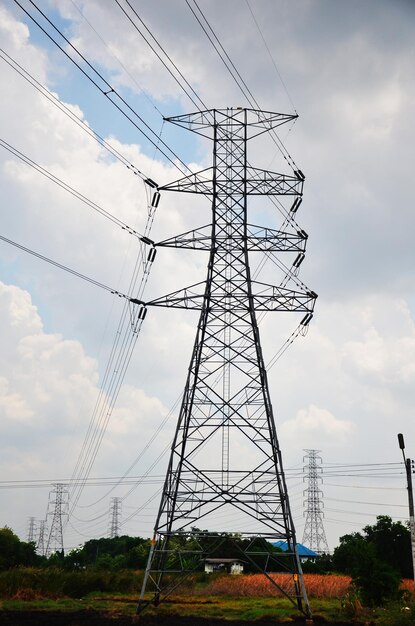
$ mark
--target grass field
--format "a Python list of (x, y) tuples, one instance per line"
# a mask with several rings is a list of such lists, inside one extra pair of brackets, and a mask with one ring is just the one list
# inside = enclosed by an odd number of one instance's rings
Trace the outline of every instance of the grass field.
[[(201, 577), (192, 581), (186, 592), (171, 598), (156, 608), (149, 606), (145, 613), (142, 622), (153, 619), (153, 623), (167, 623), (170, 618), (176, 623), (181, 618), (188, 618), (189, 622), (196, 624), (203, 619), (222, 619), (231, 622), (239, 621), (256, 622), (264, 619), (267, 623), (290, 622), (298, 619), (298, 611), (289, 601), (281, 597), (275, 597), (272, 586), (261, 575)], [(65, 576), (70, 573), (55, 571), (53, 592), (42, 589), (45, 582), (36, 570), (16, 572), (13, 577), (13, 583), (6, 592), (4, 582), (0, 597), (0, 615), (9, 611), (23, 612), (55, 611), (72, 613), (91, 611), (113, 619), (115, 626), (118, 618), (134, 617), (138, 586), (132, 591), (130, 585), (136, 585), (141, 577), (140, 573), (130, 576), (120, 574), (119, 578), (95, 578), (95, 583), (105, 587), (112, 582), (126, 583), (127, 591), (116, 593), (107, 589), (78, 596), (68, 597), (60, 590), (71, 582), (79, 589), (80, 581)], [(381, 626), (413, 626), (415, 622), (414, 581), (404, 581), (405, 601), (386, 608), (369, 610), (362, 607), (355, 594), (349, 590), (350, 578), (345, 576), (306, 574), (305, 582), (316, 623), (322, 621), (329, 623), (369, 623)], [(19, 580), (26, 586), (15, 587)], [(284, 582), (280, 575), (275, 575), (280, 583)], [(86, 589), (92, 583), (87, 581)]]

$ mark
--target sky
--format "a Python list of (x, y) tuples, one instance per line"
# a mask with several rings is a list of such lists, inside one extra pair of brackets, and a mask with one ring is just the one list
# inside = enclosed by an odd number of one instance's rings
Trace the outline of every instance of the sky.
[[(412, 1), (252, 0), (199, 0), (198, 4), (262, 109), (300, 115), (296, 123), (282, 128), (279, 136), (306, 178), (298, 222), (309, 235), (306, 257), (299, 278), (320, 296), (306, 337), (299, 337), (269, 371), (270, 387), (298, 539), (303, 532), (303, 450), (318, 449), (323, 461), (324, 525), (331, 550), (343, 534), (357, 531), (383, 513), (405, 521), (407, 514), (404, 471), (396, 433), (404, 433), (408, 457), (415, 457), (414, 393), (415, 371), (415, 254), (412, 242), (415, 223), (412, 198), (415, 88), (415, 7)], [(39, 520), (46, 516), (51, 483), (68, 480), (78, 469), (102, 481), (70, 494), (72, 515), (65, 531), (65, 548), (108, 533), (110, 497), (122, 497), (122, 532), (149, 537), (157, 508), (160, 489), (196, 329), (196, 313), (150, 308), (139, 333), (120, 389), (110, 388), (116, 402), (112, 411), (105, 400), (96, 409), (100, 388), (120, 367), (110, 358), (123, 321), (126, 342), (133, 340), (134, 310), (120, 298), (0, 240), (0, 313), (2, 344), (0, 355), (1, 481), (22, 481), (0, 485), (0, 525), (8, 525), (25, 539), (30, 515)], [(179, 158), (194, 171), (210, 166), (212, 145), (162, 119), (197, 109), (115, 3), (95, 0), (40, 0), (38, 6), (91, 64), (114, 89), (130, 105), (131, 124), (110, 101), (122, 101), (102, 94), (37, 27), (15, 2), (0, 2), (1, 139), (138, 232), (146, 230), (149, 187), (70, 118), (71, 113), (88, 125), (140, 171), (161, 185), (181, 177)], [(1, 235), (125, 294), (143, 248), (136, 239), (0, 146)], [(138, 3), (132, 5), (208, 109), (248, 105), (184, 0)], [(151, 299), (204, 279), (207, 260), (205, 253), (159, 249), (147, 281), (146, 298)], [(164, 193), (155, 214), (150, 235), (156, 242), (209, 222), (209, 203), (187, 194)], [(266, 362), (270, 360), (300, 321), (276, 314), (266, 316), (260, 328)], [(265, 141), (251, 152), (252, 160), (277, 171), (287, 171), (287, 164), (272, 142)], [(26, 81), (12, 59), (65, 105), (66, 114)], [(109, 485), (111, 478), (123, 476), (132, 465), (130, 476), (147, 476), (139, 484)], [(277, 219), (269, 210), (252, 203), (259, 219)], [(173, 150), (175, 164), (163, 157), (161, 140)], [(41, 20), (32, 3), (21, 0), (22, 7)], [(101, 442), (98, 450), (88, 445), (92, 434)], [(145, 127), (131, 111), (136, 111), (154, 134)]]

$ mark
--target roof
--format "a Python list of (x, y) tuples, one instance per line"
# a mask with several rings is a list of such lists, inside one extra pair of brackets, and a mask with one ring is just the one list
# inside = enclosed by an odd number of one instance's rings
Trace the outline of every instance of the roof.
[[(319, 557), (320, 555), (300, 543), (297, 543), (298, 555), (301, 557)], [(273, 543), (273, 546), (277, 547), (284, 551), (287, 551), (288, 547), (287, 542), (285, 541), (280, 540), (278, 541)]]
[(244, 562), (240, 559), (236, 558), (206, 558), (205, 561), (206, 563), (219, 564), (239, 563), (243, 563)]

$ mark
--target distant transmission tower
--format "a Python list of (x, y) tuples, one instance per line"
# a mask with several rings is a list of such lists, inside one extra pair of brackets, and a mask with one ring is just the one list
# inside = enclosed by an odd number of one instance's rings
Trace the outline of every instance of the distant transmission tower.
[[(247, 161), (247, 142), (293, 119), (297, 116), (240, 108), (205, 111), (173, 117), (169, 121), (213, 140), (213, 166), (164, 186), (161, 190), (202, 194), (212, 198), (212, 223), (156, 244), (160, 246), (209, 251), (207, 280), (141, 305), (200, 310), (200, 317), (166, 477), (138, 608), (138, 613), (150, 602), (143, 598), (146, 591), (153, 591), (152, 602), (156, 605), (173, 592), (190, 573), (202, 567), (206, 557), (231, 554), (266, 576), (276, 595), (283, 594), (307, 617), (311, 614), (305, 590), (271, 402), (256, 313), (269, 311), (304, 312), (303, 327), (310, 321), (317, 296), (296, 279), (296, 291), (287, 286), (303, 260), (307, 236), (298, 226), (294, 217), (301, 202), (304, 175), (294, 167), (291, 174), (280, 174), (253, 167)], [(270, 257), (275, 253), (294, 253), (291, 270), (279, 262), (286, 272), (280, 285), (260, 283), (251, 278), (249, 255), (254, 252)], [(276, 203), (284, 216), (282, 231), (248, 223), (247, 200), (249, 195), (282, 197)], [(287, 553), (276, 552), (271, 543), (280, 540), (287, 541)], [(273, 571), (286, 571), (285, 583), (278, 583), (268, 574)], [(284, 208), (283, 197), (290, 197), (290, 208)]]
[(323, 493), (319, 486), (319, 481), (322, 481), (322, 469), (321, 467), (322, 459), (318, 454), (319, 450), (308, 449), (303, 459), (304, 461), (308, 460), (308, 465), (303, 468), (308, 471), (308, 486), (304, 493), (306, 500), (304, 501), (306, 518), (302, 543), (318, 554), (328, 554), (329, 550), (324, 528), (323, 521), (324, 516), (323, 509)]
[(35, 517), (29, 517), (28, 524), (28, 528), (27, 541), (28, 543), (33, 542), (35, 541), (36, 531), (36, 524)]
[(60, 483), (56, 483), (53, 490), (50, 494), (49, 504), (47, 516), (51, 516), (52, 520), (45, 553), (49, 557), (52, 553), (57, 552), (64, 554), (63, 531), (63, 520), (68, 516), (68, 500), (69, 494), (65, 484)]
[(110, 503), (110, 523), (109, 534), (110, 538), (119, 537), (120, 533), (121, 521), (121, 516), (122, 498), (118, 497), (112, 497)]
[(40, 520), (39, 525), (39, 532), (37, 542), (37, 550), (38, 554), (44, 556), (46, 551), (46, 537), (47, 531), (46, 520)]

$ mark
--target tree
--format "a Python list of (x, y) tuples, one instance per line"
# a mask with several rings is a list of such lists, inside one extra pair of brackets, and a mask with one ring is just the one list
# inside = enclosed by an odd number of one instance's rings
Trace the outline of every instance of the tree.
[(398, 597), (400, 581), (402, 576), (408, 575), (408, 564), (406, 556), (410, 559), (411, 554), (409, 530), (399, 522), (393, 523), (389, 516), (378, 516), (376, 525), (367, 526), (363, 529), (363, 533), (354, 533), (340, 537), (340, 545), (334, 550), (333, 563), (335, 570), (351, 575), (352, 579), (359, 591), (363, 602), (369, 606), (381, 606), (384, 602)]
[(100, 569), (106, 569), (117, 570), (126, 568), (141, 569), (146, 565), (148, 554), (150, 547), (150, 540), (138, 537), (122, 536), (121, 537), (93, 539), (88, 541), (81, 547), (71, 551), (64, 559), (64, 566), (70, 569), (77, 569), (89, 567), (96, 567)]
[(367, 525), (363, 530), (367, 542), (374, 546), (377, 557), (399, 572), (403, 578), (413, 578), (413, 576), (410, 530), (399, 521), (394, 523), (389, 516), (381, 515), (377, 517), (377, 522), (374, 526)]
[(36, 553), (35, 544), (32, 542), (28, 543), (21, 541), (17, 535), (8, 527), (0, 528), (0, 571), (21, 565), (26, 566), (36, 565), (41, 560)]

